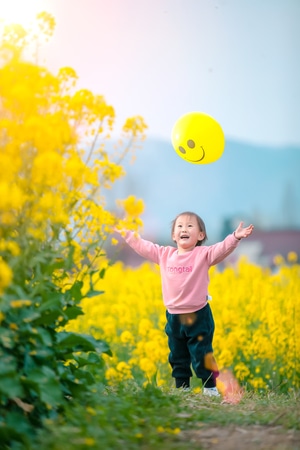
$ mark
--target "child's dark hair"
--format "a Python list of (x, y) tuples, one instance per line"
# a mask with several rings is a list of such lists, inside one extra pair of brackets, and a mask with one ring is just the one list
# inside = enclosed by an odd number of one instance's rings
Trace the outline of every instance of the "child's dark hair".
[(183, 215), (190, 216), (194, 217), (197, 221), (200, 231), (204, 232), (205, 236), (201, 241), (199, 239), (198, 241), (196, 245), (196, 246), (200, 246), (206, 241), (208, 237), (207, 236), (205, 224), (201, 217), (196, 214), (196, 213), (188, 211), (184, 212), (183, 212), (177, 215), (173, 221), (172, 220), (171, 236), (173, 236), (176, 220), (181, 216)]

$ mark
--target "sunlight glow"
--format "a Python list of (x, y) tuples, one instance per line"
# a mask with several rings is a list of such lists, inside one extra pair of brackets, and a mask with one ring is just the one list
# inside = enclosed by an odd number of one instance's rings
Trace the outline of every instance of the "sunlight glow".
[(29, 26), (35, 19), (36, 15), (44, 10), (45, 2), (38, 0), (0, 0), (0, 25), (15, 24), (19, 24), (25, 27)]

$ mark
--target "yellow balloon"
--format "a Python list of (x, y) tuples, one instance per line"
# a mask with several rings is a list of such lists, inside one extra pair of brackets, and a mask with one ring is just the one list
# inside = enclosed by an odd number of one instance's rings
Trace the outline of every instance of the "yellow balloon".
[(222, 128), (216, 120), (207, 114), (200, 112), (190, 112), (180, 117), (176, 122), (172, 130), (171, 138), (173, 147), (178, 155), (189, 163), (198, 164), (208, 164), (216, 161), (222, 156), (225, 145), (225, 138)]

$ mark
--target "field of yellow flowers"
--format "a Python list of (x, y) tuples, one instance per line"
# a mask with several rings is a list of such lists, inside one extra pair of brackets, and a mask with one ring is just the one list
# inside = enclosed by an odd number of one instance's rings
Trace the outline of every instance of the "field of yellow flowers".
[[(245, 388), (256, 391), (277, 390), (284, 392), (300, 387), (300, 336), (298, 331), (300, 324), (300, 266), (297, 262), (297, 256), (292, 251), (285, 262), (281, 257), (277, 258), (277, 270), (273, 273), (268, 269), (251, 264), (242, 258), (235, 268), (229, 265), (223, 270), (212, 268), (210, 274), (210, 293), (213, 298), (211, 304), (216, 324), (214, 344), (215, 354), (220, 370), (231, 369), (238, 380)], [(94, 337), (106, 340), (112, 349), (113, 357), (106, 356), (106, 377), (110, 385), (133, 378), (143, 384), (150, 382), (169, 387), (173, 385), (168, 364), (168, 348), (164, 331), (165, 321), (165, 312), (161, 295), (159, 268), (146, 262), (137, 268), (126, 267), (119, 261), (108, 269), (104, 278), (96, 283), (95, 288), (105, 292), (94, 299), (87, 298), (82, 301), (84, 315), (69, 323), (68, 329), (85, 333), (92, 333)], [(193, 390), (201, 389), (200, 381), (193, 377)]]
[[(171, 406), (174, 399), (164, 396), (158, 386), (172, 387), (165, 333), (165, 315), (161, 295), (159, 268), (146, 263), (135, 269), (107, 260), (103, 250), (110, 239), (113, 245), (114, 228), (138, 230), (142, 224), (143, 201), (132, 196), (118, 200), (114, 212), (106, 206), (106, 190), (112, 188), (116, 180), (126, 174), (121, 164), (130, 151), (139, 147), (145, 138), (146, 124), (141, 116), (128, 117), (121, 130), (121, 138), (117, 145), (109, 145), (116, 113), (103, 96), (76, 87), (77, 75), (71, 67), (61, 68), (55, 76), (45, 68), (23, 57), (28, 52), (39, 47), (39, 34), (52, 35), (55, 23), (51, 15), (43, 12), (37, 16), (37, 33), (32, 34), (19, 26), (6, 27), (0, 41), (0, 290), (0, 441), (3, 449), (36, 448), (75, 448), (70, 440), (74, 433), (74, 422), (85, 445), (101, 448), (122, 448), (125, 431), (128, 439), (139, 440), (144, 426), (155, 430), (152, 434), (156, 446), (161, 418), (156, 413), (162, 403)], [(299, 335), (300, 267), (295, 254), (291, 253), (285, 262), (279, 256), (275, 273), (242, 260), (236, 267), (228, 266), (222, 271), (211, 270), (212, 307), (216, 320), (215, 353), (220, 369), (231, 369), (242, 385), (254, 391), (274, 390), (285, 392), (300, 388)], [(127, 380), (140, 386), (140, 398), (134, 398), (108, 394), (128, 385)], [(137, 420), (131, 409), (134, 400), (142, 414), (141, 398), (148, 406), (151, 397), (152, 420)], [(42, 444), (32, 448), (33, 436), (52, 424), (51, 434), (42, 435)], [(166, 430), (178, 429), (166, 413)], [(118, 417), (119, 429), (110, 419), (111, 410)], [(61, 442), (63, 432), (62, 421), (66, 426), (66, 439)], [(193, 390), (200, 389), (199, 383), (193, 379)], [(49, 436), (49, 447), (45, 446), (45, 436)], [(91, 416), (95, 417), (96, 425), (91, 423)]]

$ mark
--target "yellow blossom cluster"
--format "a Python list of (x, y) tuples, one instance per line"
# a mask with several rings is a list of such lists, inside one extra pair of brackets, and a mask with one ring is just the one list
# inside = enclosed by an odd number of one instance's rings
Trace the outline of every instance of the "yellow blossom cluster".
[[(290, 256), (287, 263), (282, 258), (276, 272), (250, 263), (242, 258), (236, 266), (228, 266), (222, 271), (215, 267), (210, 270), (210, 293), (213, 299), (211, 303), (216, 325), (214, 344), (215, 356), (220, 370), (231, 370), (243, 385), (255, 390), (276, 389), (286, 390), (300, 387), (300, 336), (298, 331), (300, 324), (300, 266)], [(145, 263), (137, 268), (127, 267), (118, 262), (107, 270), (106, 275), (97, 285), (97, 289), (103, 290), (104, 294), (92, 299), (84, 299), (82, 304), (85, 314), (69, 324), (69, 329), (92, 334), (109, 342), (114, 357), (106, 357), (106, 376), (109, 383), (113, 384), (121, 380), (135, 379), (141, 382), (155, 382), (161, 385), (172, 386), (168, 357), (167, 339), (164, 332), (165, 322), (165, 311), (162, 300), (159, 270), (156, 266)], [(194, 389), (199, 389), (200, 382), (193, 378)]]
[[(281, 264), (274, 274), (268, 269), (249, 264), (245, 259), (241, 259), (236, 269), (228, 267), (224, 272), (218, 273), (216, 267), (212, 271), (211, 294), (215, 300), (212, 305), (217, 327), (214, 344), (218, 361), (220, 367), (232, 367), (239, 380), (247, 382), (256, 389), (284, 387), (291, 388), (300, 386), (300, 366), (299, 362), (300, 338), (298, 331), (300, 321), (300, 306), (298, 301), (300, 290), (300, 266), (296, 264), (287, 264), (281, 257)], [(288, 261), (296, 259), (288, 257)]]
[[(6, 27), (0, 46), (0, 255), (1, 259), (0, 292), (13, 280), (9, 266), (16, 265), (12, 260), (25, 259), (29, 248), (40, 253), (49, 244), (65, 249), (65, 259), (72, 249), (76, 264), (72, 271), (86, 273), (98, 257), (103, 254), (104, 243), (116, 224), (120, 222), (120, 227), (131, 226), (135, 230), (143, 224), (138, 216), (142, 210), (142, 201), (133, 197), (123, 200), (125, 212), (123, 221), (118, 219), (119, 212), (109, 210), (106, 206), (106, 189), (125, 173), (120, 163), (126, 154), (145, 138), (146, 125), (140, 116), (127, 119), (123, 131), (128, 141), (124, 148), (120, 145), (115, 153), (104, 149), (114, 125), (115, 113), (114, 108), (106, 102), (103, 96), (94, 94), (86, 89), (76, 89), (77, 73), (70, 67), (61, 68), (56, 76), (49, 72), (46, 68), (24, 59), (24, 51), (34, 37), (19, 25)], [(42, 12), (37, 18), (39, 30), (48, 38), (53, 32), (55, 22), (51, 15)]]
[(2, 294), (5, 288), (11, 283), (13, 276), (12, 270), (11, 269), (9, 265), (0, 257), (0, 294)]
[(165, 320), (165, 312), (162, 306), (160, 280), (158, 269), (148, 264), (142, 266), (136, 269), (126, 268), (119, 261), (107, 270), (104, 278), (95, 284), (96, 290), (104, 290), (105, 294), (91, 299), (87, 298), (83, 300), (82, 305), (85, 315), (70, 323), (67, 328), (86, 333), (92, 333), (95, 337), (107, 340), (113, 351), (113, 358), (106, 357), (107, 369), (106, 376), (109, 383), (113, 384), (117, 381), (132, 378), (139, 378), (145, 382), (157, 379), (160, 384), (167, 382), (170, 375), (167, 362), (168, 352), (164, 330)]

